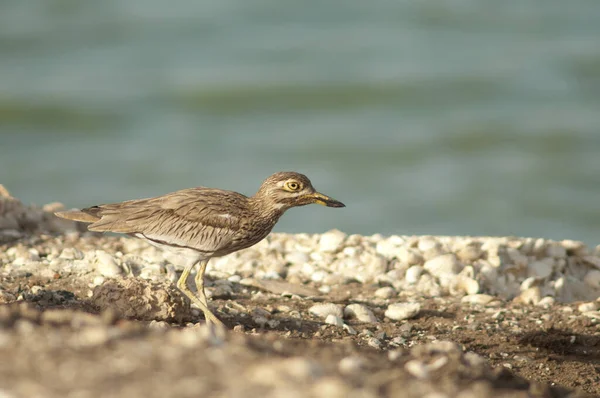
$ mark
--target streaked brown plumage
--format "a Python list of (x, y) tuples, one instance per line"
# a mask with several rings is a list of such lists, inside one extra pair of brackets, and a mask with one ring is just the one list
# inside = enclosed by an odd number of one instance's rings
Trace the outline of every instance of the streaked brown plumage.
[[(176, 285), (190, 300), (201, 308), (207, 321), (219, 325), (223, 325), (209, 309), (204, 291), (203, 277), (208, 261), (213, 257), (219, 257), (252, 246), (267, 236), (283, 213), (289, 208), (315, 203), (331, 207), (344, 207), (344, 204), (315, 191), (309, 179), (300, 173), (290, 172), (278, 172), (267, 178), (254, 196), (248, 197), (236, 192), (203, 187), (185, 189), (154, 198), (134, 200), (56, 213), (59, 217), (91, 224), (87, 228), (92, 231), (124, 233), (144, 239), (150, 243), (178, 256), (185, 269)], [(196, 263), (200, 264), (196, 277), (197, 297), (187, 287), (188, 276)]]

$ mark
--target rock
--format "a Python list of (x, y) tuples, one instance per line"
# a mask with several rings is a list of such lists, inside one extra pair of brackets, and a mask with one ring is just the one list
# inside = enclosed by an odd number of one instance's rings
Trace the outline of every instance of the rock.
[(595, 301), (593, 302), (589, 302), (580, 304), (578, 307), (578, 311), (582, 313), (593, 311), (597, 311), (600, 307), (600, 303)]
[(355, 374), (361, 372), (365, 366), (367, 362), (362, 357), (354, 356), (349, 356), (351, 357), (346, 357), (341, 360), (338, 364), (338, 369), (342, 374), (349, 375)]
[(437, 277), (448, 275), (454, 275), (460, 272), (462, 268), (462, 264), (459, 262), (454, 254), (444, 254), (431, 259), (425, 262), (424, 267), (429, 273)]
[(473, 295), (479, 292), (480, 287), (478, 282), (472, 278), (461, 275), (459, 275), (454, 278), (450, 284), (450, 293), (453, 295), (462, 295), (466, 294), (469, 295)]
[(538, 306), (543, 307), (548, 307), (554, 305), (556, 301), (554, 297), (548, 296), (544, 297), (537, 303)]
[(381, 345), (382, 345), (380, 340), (376, 338), (372, 337), (371, 337), (367, 339), (367, 345), (373, 348), (377, 349), (381, 349)]
[(553, 271), (554, 261), (553, 259), (548, 258), (540, 261), (534, 261), (528, 265), (528, 269), (529, 275), (534, 277), (543, 279), (547, 278), (551, 275)]
[(418, 242), (417, 247), (420, 252), (425, 252), (434, 249), (441, 248), (441, 244), (435, 238), (431, 237), (421, 237)]
[(418, 360), (410, 360), (405, 364), (404, 369), (410, 374), (415, 377), (419, 379), (425, 379), (429, 378), (429, 371), (426, 365), (422, 361)]
[(403, 320), (413, 318), (419, 314), (421, 307), (420, 303), (397, 303), (389, 305), (385, 312), (385, 316), (390, 319), (400, 321), (398, 320)]
[(404, 246), (401, 246), (398, 250), (397, 257), (400, 262), (407, 265), (412, 265), (423, 264), (424, 260), (422, 255), (416, 250), (412, 248)]
[(394, 288), (389, 286), (385, 286), (378, 289), (374, 292), (375, 297), (383, 299), (388, 299), (394, 297), (398, 294)]
[(459, 260), (464, 263), (470, 263), (477, 260), (481, 257), (483, 253), (479, 245), (475, 242), (471, 242), (466, 244), (461, 247), (456, 251), (456, 255)]
[(343, 327), (344, 325), (342, 318), (332, 314), (328, 314), (325, 320), (325, 323), (340, 327)]
[[(590, 265), (600, 270), (600, 257), (596, 256), (586, 256), (582, 257), (582, 260), (589, 265)], [(600, 246), (600, 245), (598, 246), (599, 248)]]
[(95, 258), (96, 268), (99, 273), (103, 276), (108, 277), (115, 277), (123, 274), (122, 268), (118, 265), (116, 261), (111, 255), (106, 252), (102, 250), (95, 250)]
[(554, 243), (550, 244), (546, 247), (546, 256), (556, 258), (563, 258), (567, 256), (567, 249), (555, 241)]
[(338, 230), (331, 230), (321, 235), (319, 242), (319, 251), (324, 252), (336, 252), (341, 250), (343, 243), (346, 238), (346, 234)]
[(372, 311), (364, 305), (360, 304), (351, 304), (346, 306), (344, 310), (344, 316), (348, 318), (355, 318), (359, 321), (365, 323), (377, 323), (378, 321)]
[(586, 274), (584, 278), (584, 282), (586, 285), (596, 289), (600, 289), (600, 270), (594, 269), (592, 270), (591, 270)]
[(537, 305), (541, 299), (541, 293), (539, 287), (532, 287), (522, 292), (522, 293), (515, 298), (515, 301), (523, 304), (530, 304)]
[(487, 294), (471, 294), (463, 297), (461, 300), (462, 303), (466, 303), (480, 305), (485, 305), (489, 303), (495, 299), (495, 297)]
[(412, 285), (416, 284), (419, 280), (424, 269), (422, 266), (418, 265), (414, 265), (407, 269), (405, 274), (405, 278), (406, 282)]
[(108, 280), (100, 286), (94, 288), (91, 302), (102, 310), (112, 310), (119, 316), (141, 320), (159, 320), (180, 322), (185, 318), (191, 318), (191, 312), (188, 302), (171, 283), (163, 283), (152, 282), (138, 278), (119, 278)]
[(343, 311), (341, 306), (331, 303), (319, 303), (321, 304), (316, 304), (309, 308), (309, 313), (318, 317), (325, 319), (328, 315), (333, 315), (343, 319)]

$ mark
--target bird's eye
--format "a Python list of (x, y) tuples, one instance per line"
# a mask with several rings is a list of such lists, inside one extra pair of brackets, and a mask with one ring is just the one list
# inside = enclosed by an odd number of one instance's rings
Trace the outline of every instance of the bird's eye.
[(300, 184), (298, 182), (292, 181), (290, 181), (286, 183), (285, 186), (289, 191), (295, 191), (299, 189), (300, 188)]

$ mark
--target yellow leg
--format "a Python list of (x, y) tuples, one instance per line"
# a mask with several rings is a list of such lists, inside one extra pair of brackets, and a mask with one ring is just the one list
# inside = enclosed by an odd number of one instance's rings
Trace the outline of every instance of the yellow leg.
[(199, 299), (204, 303), (207, 308), (208, 304), (204, 289), (204, 275), (208, 264), (208, 260), (199, 262), (199, 268), (196, 274), (195, 281), (197, 291), (197, 295)]
[(200, 268), (196, 280), (200, 279), (202, 282), (199, 287), (197, 283), (198, 292), (198, 296), (193, 293), (187, 286), (187, 280), (191, 271), (195, 264), (189, 265), (185, 267), (183, 272), (177, 283), (178, 289), (203, 311), (206, 321), (215, 325), (225, 328), (225, 325), (212, 313), (208, 307), (203, 284), (203, 277), (208, 261), (205, 260), (200, 262)]

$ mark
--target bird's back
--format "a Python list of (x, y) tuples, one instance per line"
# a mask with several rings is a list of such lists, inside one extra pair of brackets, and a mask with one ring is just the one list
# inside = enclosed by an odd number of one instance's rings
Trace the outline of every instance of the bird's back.
[(89, 231), (124, 233), (140, 237), (159, 244), (193, 249), (211, 255), (222, 255), (238, 250), (240, 237), (247, 242), (252, 229), (248, 227), (248, 220), (253, 218), (252, 210), (248, 205), (248, 197), (235, 192), (202, 187), (197, 187), (178, 191), (154, 198), (134, 200), (57, 213), (58, 217), (89, 223)]

